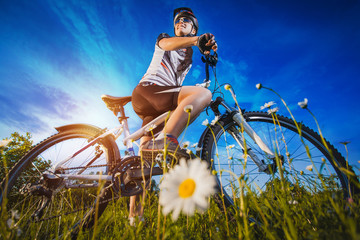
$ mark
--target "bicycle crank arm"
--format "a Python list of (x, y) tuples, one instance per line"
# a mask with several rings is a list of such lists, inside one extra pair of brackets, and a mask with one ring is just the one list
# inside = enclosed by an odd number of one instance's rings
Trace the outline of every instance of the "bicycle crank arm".
[(128, 169), (125, 174), (126, 174), (126, 176), (125, 181), (138, 180), (142, 180), (143, 178), (147, 179), (151, 177), (152, 176), (161, 175), (163, 174), (163, 170), (161, 168), (157, 167), (152, 167), (154, 168), (135, 169)]

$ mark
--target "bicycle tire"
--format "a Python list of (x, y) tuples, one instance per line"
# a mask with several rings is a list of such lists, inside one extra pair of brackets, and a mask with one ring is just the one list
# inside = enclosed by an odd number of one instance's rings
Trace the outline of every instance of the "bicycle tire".
[[(318, 191), (322, 191), (329, 186), (321, 186), (321, 179), (327, 179), (330, 183), (335, 180), (334, 190), (341, 190), (346, 198), (352, 194), (359, 193), (358, 185), (358, 181), (355, 175), (352, 177), (339, 170), (340, 167), (347, 168), (349, 172), (353, 172), (350, 166), (348, 168), (344, 158), (333, 145), (324, 139), (330, 151), (328, 151), (319, 134), (301, 123), (301, 129), (302, 137), (300, 138), (298, 130), (293, 120), (283, 116), (277, 115), (273, 117), (265, 112), (245, 112), (244, 117), (248, 123), (269, 147), (276, 147), (278, 154), (284, 156), (283, 170), (287, 181), (291, 184), (301, 187), (312, 194)], [(213, 170), (217, 171), (217, 189), (220, 194), (215, 196), (216, 201), (221, 208), (230, 206), (234, 204), (234, 200), (238, 195), (236, 187), (240, 187), (237, 181), (229, 172), (235, 173), (238, 178), (241, 176), (245, 180), (248, 187), (254, 192), (264, 192), (268, 186), (268, 183), (278, 177), (279, 170), (273, 175), (262, 172), (258, 172), (258, 167), (249, 157), (246, 162), (244, 158), (244, 153), (236, 141), (228, 132), (235, 131), (241, 135), (241, 128), (232, 119), (228, 114), (219, 120), (218, 123), (210, 127), (204, 136), (201, 154), (202, 159), (207, 161)], [(272, 162), (257, 145), (245, 134), (245, 141), (248, 149), (250, 148), (258, 154), (268, 165)], [(308, 147), (313, 164), (307, 154), (305, 145), (309, 146)], [(275, 135), (275, 125), (276, 127), (277, 135)], [(281, 139), (286, 139), (286, 144)], [(314, 168), (310, 171), (311, 164)], [(276, 118), (277, 124), (273, 124)], [(271, 150), (275, 153), (275, 149)]]
[[(74, 180), (67, 180), (71, 184), (79, 184), (79, 189), (67, 188), (64, 181), (59, 184), (52, 182), (51, 187), (48, 182), (46, 187), (38, 187), (38, 190), (33, 191), (34, 187), (30, 187), (34, 183), (37, 187), (45, 170), (50, 170), (55, 163), (57, 159), (62, 159), (71, 155), (82, 147), (88, 144), (88, 141), (99, 135), (101, 132), (99, 128), (84, 125), (67, 128), (39, 143), (20, 159), (18, 163), (9, 171), (8, 178), (3, 180), (1, 184), (2, 189), (0, 200), (1, 205), (5, 199), (7, 212), (11, 217), (11, 212), (16, 212), (20, 213), (20, 219), (17, 225), (22, 229), (24, 237), (29, 233), (36, 234), (36, 238), (43, 239), (53, 239), (60, 236), (76, 238), (78, 233), (81, 229), (93, 227), (95, 220), (99, 218), (106, 208), (108, 201), (112, 196), (111, 189), (104, 184), (97, 187), (81, 188), (81, 183), (82, 186), (94, 184), (94, 182)], [(83, 174), (91, 174), (90, 170), (103, 171), (103, 174), (110, 174), (111, 166), (115, 166), (115, 159), (117, 147), (115, 141), (110, 137), (102, 139), (99, 143), (93, 145), (78, 155), (67, 165), (63, 166), (64, 172), (69, 173), (77, 171), (90, 160), (95, 152), (102, 154), (95, 160), (93, 164), (100, 167), (84, 171)], [(45, 205), (45, 209), (40, 210), (39, 206)], [(50, 196), (49, 188), (52, 191)], [(77, 164), (81, 159), (81, 164)], [(72, 148), (75, 150), (68, 150)]]

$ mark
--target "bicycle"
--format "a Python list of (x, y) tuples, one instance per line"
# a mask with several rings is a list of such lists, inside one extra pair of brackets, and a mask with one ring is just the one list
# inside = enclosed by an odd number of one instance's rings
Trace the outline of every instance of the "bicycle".
[[(119, 118), (119, 126), (111, 130), (103, 129), (87, 124), (75, 124), (57, 127), (57, 133), (34, 146), (9, 172), (1, 184), (0, 204), (8, 211), (18, 210), (22, 215), (19, 222), (26, 224), (28, 228), (36, 231), (40, 238), (46, 238), (53, 233), (48, 229), (55, 229), (58, 236), (69, 228), (75, 237), (80, 228), (91, 228), (104, 211), (109, 202), (119, 197), (139, 194), (148, 187), (152, 176), (163, 174), (163, 155), (155, 161), (142, 159), (135, 154), (133, 143), (146, 133), (150, 132), (154, 125), (158, 126), (165, 121), (168, 113), (163, 114), (145, 126), (130, 135), (128, 124), (128, 118), (123, 107), (131, 101), (131, 97), (114, 97), (103, 94), (102, 99), (110, 110)], [(357, 180), (341, 171), (341, 167), (346, 168), (346, 160), (328, 141), (324, 140), (314, 131), (302, 124), (300, 132), (293, 120), (276, 114), (271, 115), (265, 112), (246, 112), (239, 108), (233, 108), (220, 96), (211, 102), (210, 107), (219, 121), (206, 127), (199, 140), (196, 155), (209, 163), (209, 167), (217, 174), (217, 193), (214, 197), (221, 208), (232, 206), (238, 195), (239, 182), (235, 175), (245, 180), (250, 189), (256, 192), (264, 191), (279, 175), (280, 170), (290, 183), (295, 181), (308, 191), (323, 190), (322, 180), (326, 179), (335, 183), (335, 189), (342, 189), (345, 198), (360, 190), (356, 187)], [(209, 68), (213, 68), (215, 79), (214, 96), (222, 86), (217, 81), (216, 74), (217, 54), (202, 57), (205, 64), (206, 78), (202, 85), (209, 86)], [(122, 158), (116, 141), (123, 134), (123, 143), (126, 149)], [(305, 170), (307, 165), (313, 165), (320, 173)]]

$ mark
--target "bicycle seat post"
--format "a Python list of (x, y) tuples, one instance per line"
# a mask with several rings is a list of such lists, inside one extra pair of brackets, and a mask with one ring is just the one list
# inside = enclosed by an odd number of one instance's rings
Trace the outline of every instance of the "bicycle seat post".
[[(113, 112), (117, 117), (119, 122), (122, 126), (124, 131), (124, 138), (127, 138), (130, 134), (128, 123), (127, 119), (130, 118), (125, 115), (125, 110), (123, 105), (117, 105)], [(127, 148), (127, 154), (133, 156), (135, 156), (135, 152), (133, 148), (133, 144), (131, 139), (128, 139), (125, 144)]]
[[(119, 134), (123, 132), (125, 139), (130, 135), (127, 119), (129, 118), (125, 115), (125, 111), (124, 107), (127, 103), (131, 102), (131, 96), (121, 97), (115, 97), (108, 95), (102, 95), (102, 99), (105, 103), (108, 109), (111, 110), (118, 119), (119, 123), (121, 124), (121, 128), (122, 130)], [(127, 149), (126, 154), (129, 155), (134, 156), (135, 154), (133, 147), (132, 139), (128, 139), (123, 143), (126, 145)]]

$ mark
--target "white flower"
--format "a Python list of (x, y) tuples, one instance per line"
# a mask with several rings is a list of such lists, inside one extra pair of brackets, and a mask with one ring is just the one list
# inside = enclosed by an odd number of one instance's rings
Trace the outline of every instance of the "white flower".
[(191, 155), (192, 154), (192, 150), (188, 149), (186, 151), (187, 154)]
[(155, 124), (151, 124), (148, 128), (145, 129), (146, 132), (150, 132), (154, 130), (157, 126)]
[(198, 143), (194, 143), (194, 144), (190, 146), (193, 148), (195, 148), (196, 153), (197, 151), (201, 151), (203, 149), (200, 147), (198, 147)]
[(207, 126), (209, 125), (209, 123), (208, 119), (205, 119), (202, 123), (202, 125)]
[(266, 108), (272, 108), (270, 107), (276, 104), (274, 101), (269, 101), (271, 102), (266, 103), (262, 106), (259, 108), (262, 110)]
[(305, 97), (303, 102), (298, 102), (298, 104), (301, 108), (305, 109), (303, 108), (307, 108), (308, 103), (308, 99), (306, 98)]
[(0, 147), (4, 147), (8, 145), (12, 140), (0, 140)]
[(185, 159), (181, 159), (179, 165), (177, 165), (164, 175), (164, 178), (160, 185), (160, 197), (159, 202), (163, 207), (162, 211), (164, 215), (166, 215), (173, 211), (172, 219), (176, 220), (181, 212), (187, 215), (193, 215), (196, 209), (203, 211), (208, 208), (208, 197), (215, 193), (215, 189), (216, 183), (215, 178), (208, 169), (207, 163), (197, 158), (197, 159), (186, 161)]
[(230, 90), (231, 89), (231, 85), (227, 84), (226, 83), (224, 87), (226, 91), (227, 90)]
[(295, 200), (290, 200), (288, 203), (291, 205), (295, 205), (299, 203)]
[(259, 89), (263, 88), (262, 87), (262, 85), (263, 84), (260, 83), (256, 84), (256, 88)]
[(235, 147), (235, 145), (230, 145), (226, 146), (226, 149), (231, 149)]
[(309, 165), (305, 168), (309, 171), (312, 171), (313, 170), (313, 166), (311, 165)]
[(211, 122), (211, 124), (212, 126), (216, 124), (216, 121), (217, 123), (220, 118), (220, 116), (215, 116), (215, 117)]
[(267, 112), (269, 115), (275, 113), (279, 111), (279, 108), (277, 107), (272, 109), (267, 110)]
[(182, 146), (183, 148), (187, 148), (190, 144), (190, 143), (191, 142), (188, 141), (184, 142)]
[(184, 111), (187, 113), (191, 113), (193, 109), (193, 106), (192, 105), (188, 105), (184, 107)]
[(15, 221), (11, 218), (10, 217), (7, 221), (7, 225), (9, 229), (10, 228), (11, 229), (15, 223)]
[(11, 214), (13, 219), (18, 220), (20, 219), (20, 215), (18, 210), (11, 210)]
[(198, 143), (193, 143), (195, 144), (191, 145), (192, 148), (196, 148), (198, 145)]

